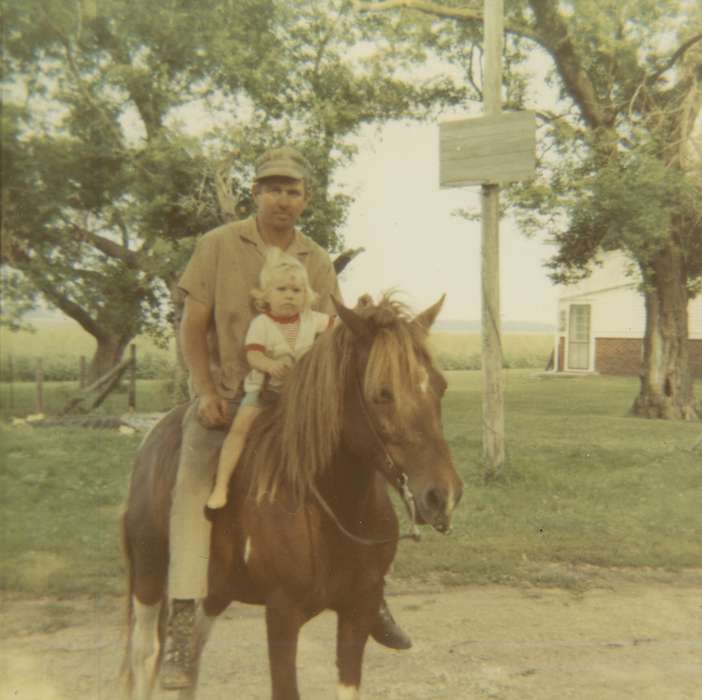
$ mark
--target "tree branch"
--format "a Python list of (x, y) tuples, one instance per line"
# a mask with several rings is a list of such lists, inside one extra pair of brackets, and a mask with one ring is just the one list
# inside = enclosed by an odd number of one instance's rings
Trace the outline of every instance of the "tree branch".
[(702, 34), (698, 34), (688, 39), (675, 51), (664, 65), (652, 75), (645, 79), (647, 83), (655, 82), (660, 76), (674, 66), (677, 61), (681, 59), (688, 50), (698, 42), (702, 41)]
[(567, 91), (579, 107), (586, 123), (593, 129), (613, 127), (613, 116), (602, 105), (592, 81), (584, 68), (569, 34), (569, 28), (554, 0), (529, 0), (529, 4), (536, 17), (536, 23), (541, 29), (538, 43), (549, 52), (557, 65)]
[(440, 4), (427, 0), (381, 0), (378, 2), (369, 2), (358, 0), (354, 0), (352, 4), (354, 9), (359, 12), (381, 12), (396, 9), (410, 9), (433, 15), (446, 17), (454, 19), (478, 21), (482, 23), (483, 17), (481, 12), (465, 8), (458, 8)]
[[(475, 93), (479, 96), (482, 101), (483, 97), (483, 92), (482, 87), (477, 84), (474, 73), (474, 69), (475, 47), (472, 47), (470, 54), (468, 66), (467, 71), (467, 75), (468, 81), (475, 91)], [(479, 66), (481, 61), (478, 61)]]
[(76, 225), (73, 225), (73, 229), (78, 239), (89, 243), (101, 252), (111, 257), (119, 260), (125, 263), (125, 265), (131, 269), (139, 269), (137, 253), (117, 243)]
[(702, 65), (697, 64), (683, 66), (681, 79), (672, 89), (677, 93), (673, 99), (678, 109), (672, 114), (668, 149), (668, 153), (672, 156), (668, 162), (676, 162), (685, 170), (691, 168), (694, 161), (694, 156), (692, 152), (695, 142), (692, 136), (698, 123), (698, 118), (702, 108)]
[[(417, 11), (422, 13), (456, 20), (482, 24), (484, 18), (482, 12), (467, 8), (459, 8), (445, 5), (428, 0), (381, 0), (377, 2), (369, 2), (361, 0), (353, 0), (352, 5), (355, 10), (361, 13), (372, 12), (382, 12), (397, 9), (407, 9)], [(506, 32), (539, 42), (538, 37), (529, 25), (518, 24), (505, 19), (504, 28)]]
[(237, 208), (238, 200), (232, 195), (231, 188), (231, 170), (233, 165), (241, 154), (240, 149), (235, 149), (225, 157), (222, 160), (214, 169), (215, 190), (218, 203), (222, 217), (229, 222), (240, 218)]
[(32, 270), (32, 258), (19, 246), (11, 243), (11, 253), (13, 262), (21, 264), (18, 268), (31, 279), (32, 283), (48, 300), (62, 311), (81, 325), (85, 330), (96, 338), (105, 334), (105, 330), (81, 307), (48, 283), (45, 274)]

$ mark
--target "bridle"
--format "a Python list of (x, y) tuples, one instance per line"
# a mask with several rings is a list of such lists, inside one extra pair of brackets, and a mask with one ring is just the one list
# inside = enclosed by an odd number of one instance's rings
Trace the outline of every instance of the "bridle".
[(324, 511), (336, 525), (340, 531), (350, 539), (360, 544), (369, 545), (376, 545), (393, 543), (405, 539), (419, 541), (421, 537), (416, 520), (416, 503), (413, 495), (408, 485), (409, 479), (406, 473), (399, 468), (390, 454), (373, 417), (370, 412), (364, 397), (358, 372), (354, 372), (354, 384), (363, 415), (383, 457), (382, 466), (378, 468), (388, 482), (396, 488), (402, 498), (407, 510), (411, 524), (411, 531), (393, 538), (375, 539), (361, 537), (348, 531), (338, 519), (331, 508), (315, 486), (310, 489)]

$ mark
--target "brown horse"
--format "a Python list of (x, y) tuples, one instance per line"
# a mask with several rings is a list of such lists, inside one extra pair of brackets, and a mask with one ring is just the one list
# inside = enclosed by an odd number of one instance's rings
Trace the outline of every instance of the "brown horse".
[[(212, 529), (208, 592), (198, 616), (198, 639), (201, 652), (212, 620), (233, 601), (265, 605), (273, 700), (297, 700), (296, 653), (299, 630), (304, 623), (327, 608), (337, 612), (338, 699), (358, 699), (363, 652), (383, 595), (384, 578), (395, 555), (399, 525), (386, 488), (387, 481), (399, 490), (419, 523), (428, 523), (443, 533), (449, 529), (451, 513), (463, 491), (442, 432), (440, 402), (447, 383), (431, 361), (426, 345), (427, 333), (444, 299), (413, 319), (400, 304), (385, 296), (376, 306), (367, 300), (352, 310), (336, 304), (342, 323), (323, 335), (293, 369), (278, 400), (259, 415), (230, 484), (228, 505), (215, 514)], [(130, 633), (125, 662), (129, 694), (141, 700), (150, 696), (159, 665), (165, 615), (170, 496), (178, 459), (180, 424), (184, 409), (175, 409), (150, 432), (139, 449), (123, 525), (129, 575)], [(194, 697), (195, 688), (181, 692), (181, 698)]]

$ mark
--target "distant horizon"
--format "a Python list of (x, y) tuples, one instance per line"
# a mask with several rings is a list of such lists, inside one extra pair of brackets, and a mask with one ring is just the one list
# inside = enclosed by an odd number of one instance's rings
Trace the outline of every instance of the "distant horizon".
[[(481, 332), (481, 319), (474, 319), (438, 318), (433, 326), (433, 330), (441, 332)], [(554, 333), (556, 329), (556, 323), (551, 324), (539, 321), (528, 321), (505, 319), (501, 323), (503, 332), (519, 332)], [(75, 323), (79, 325), (76, 321), (59, 310), (43, 309), (38, 309), (24, 313), (21, 319), (30, 323), (45, 321), (64, 323)]]
[[(507, 319), (501, 321), (501, 328), (502, 332), (516, 332), (555, 333), (556, 329), (556, 323), (551, 324), (539, 321), (533, 321), (511, 320)], [(437, 319), (432, 330), (444, 332), (480, 332), (482, 325), (481, 319)]]

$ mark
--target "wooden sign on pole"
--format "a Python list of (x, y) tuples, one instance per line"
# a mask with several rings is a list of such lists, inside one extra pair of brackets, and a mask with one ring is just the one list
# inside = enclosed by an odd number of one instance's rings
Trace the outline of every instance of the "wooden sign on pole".
[(488, 183), (502, 184), (521, 180), (532, 176), (535, 169), (535, 131), (536, 127), (535, 112), (521, 111), (441, 123), (439, 127), (440, 167), (440, 187), (456, 187)]

